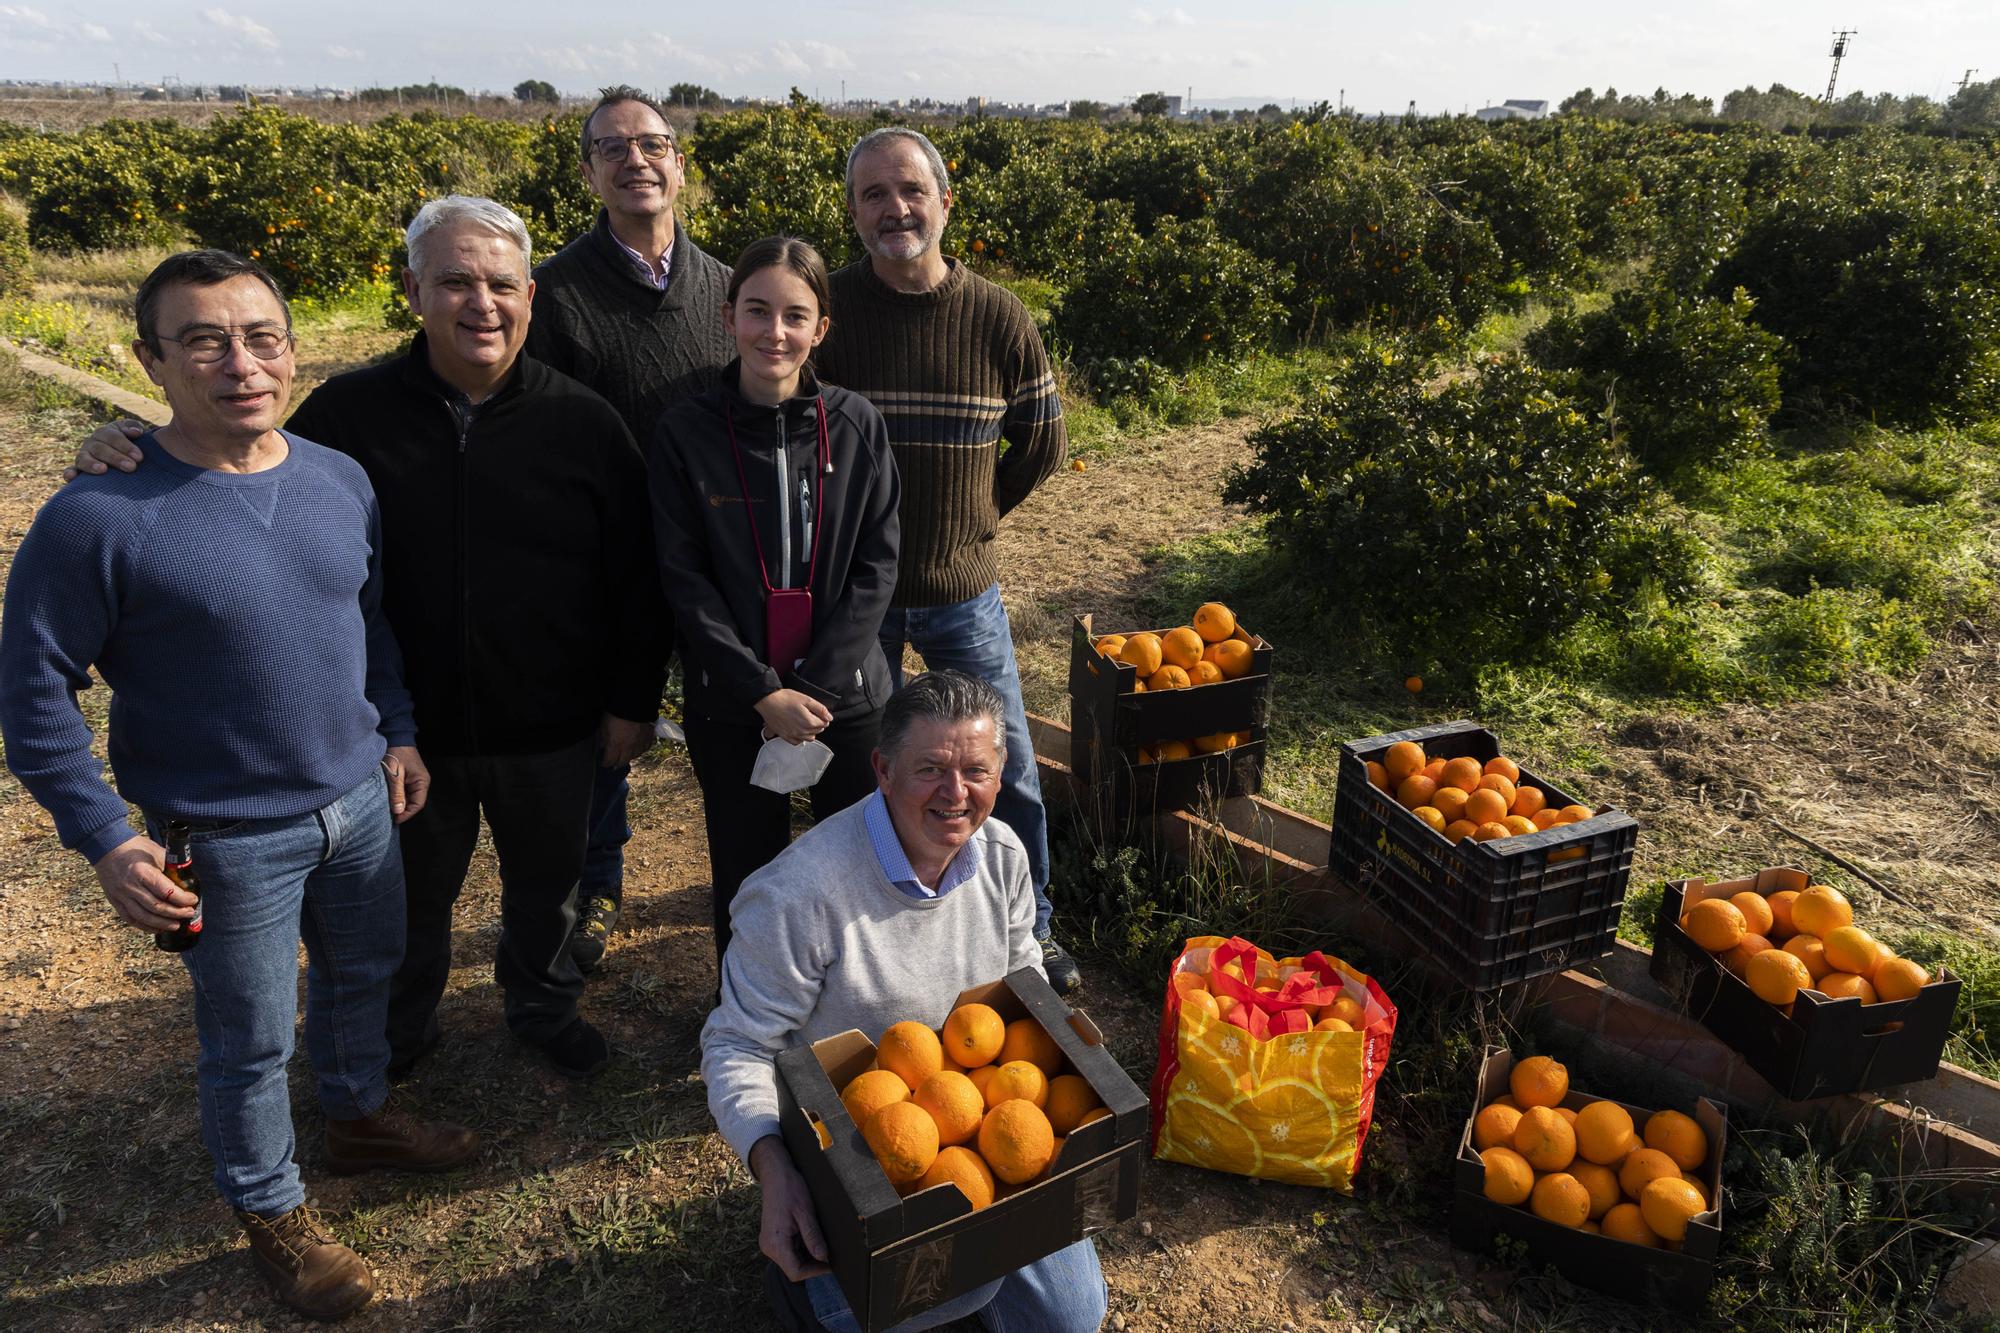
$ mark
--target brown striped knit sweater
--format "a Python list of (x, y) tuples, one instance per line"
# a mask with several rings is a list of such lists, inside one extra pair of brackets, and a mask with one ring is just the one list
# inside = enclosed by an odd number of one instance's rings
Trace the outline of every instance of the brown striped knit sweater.
[(902, 544), (894, 607), (934, 607), (973, 598), (998, 580), (993, 544), (999, 518), (1020, 503), (1065, 461), (1066, 431), (1049, 359), (1033, 321), (1016, 297), (953, 260), (941, 285), (925, 293), (900, 293), (881, 281), (866, 259), (832, 274), (832, 328), (814, 359), (822, 380), (851, 389), (870, 399), (886, 421), (900, 476)]

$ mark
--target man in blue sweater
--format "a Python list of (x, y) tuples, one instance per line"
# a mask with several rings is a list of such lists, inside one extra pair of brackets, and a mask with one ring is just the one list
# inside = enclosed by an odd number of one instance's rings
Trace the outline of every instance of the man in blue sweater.
[[(112, 907), (126, 924), (163, 934), (199, 918), (197, 945), (180, 954), (193, 984), (201, 1129), (220, 1191), (236, 1210), (258, 1268), (285, 1302), (314, 1318), (341, 1318), (370, 1300), (374, 1281), (361, 1257), (330, 1237), (307, 1204), (297, 1168), (285, 1070), (293, 1048), (299, 940), (309, 951), (306, 1039), (327, 1121), (325, 1156), (334, 1171), (451, 1168), (477, 1153), (477, 1135), (456, 1126), (423, 1123), (388, 1106), (388, 985), (403, 955), (403, 880), (394, 827), (422, 808), (428, 786), (396, 643), (381, 612), (380, 521), (370, 482), (354, 461), (278, 429), (295, 369), (289, 311), (274, 281), (256, 265), (208, 249), (171, 256), (138, 289), (136, 354), (173, 409), (173, 423), (149, 436), (135, 476), (84, 478), (44, 505), (14, 558), (0, 628), (0, 723), (9, 767), (54, 817), (63, 843), (89, 859)], [(106, 786), (77, 697), (94, 666), (111, 689), (109, 752), (119, 791)], [(160, 837), (169, 822), (189, 825), (200, 903), (165, 875)], [(143, 811), (146, 834), (128, 823), (127, 800)]]

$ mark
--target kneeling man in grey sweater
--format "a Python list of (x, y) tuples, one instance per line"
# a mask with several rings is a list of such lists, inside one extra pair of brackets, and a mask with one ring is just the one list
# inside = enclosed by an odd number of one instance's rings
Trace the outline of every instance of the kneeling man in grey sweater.
[[(853, 1028), (876, 1040), (891, 1023), (912, 1018), (938, 1028), (959, 992), (1027, 965), (1042, 970), (1042, 952), (1033, 934), (1035, 904), (1025, 848), (1009, 827), (990, 818), (1004, 766), (1004, 701), (990, 683), (943, 670), (916, 677), (888, 702), (874, 759), (879, 791), (815, 827), (745, 882), (731, 906), (732, 938), (722, 967), (721, 1000), (702, 1030), (702, 1072), (719, 1130), (759, 1180), (762, 1204), (760, 1248), (769, 1260), (764, 1288), (783, 1327), (858, 1331), (858, 1324), (826, 1263), (827, 1251), (810, 1196), (779, 1134), (776, 1058), (781, 1052)], [(991, 1327), (1096, 1330), (1104, 1318), (1107, 1294), (1094, 1247), (1087, 1238), (898, 1327), (924, 1329), (979, 1313)]]

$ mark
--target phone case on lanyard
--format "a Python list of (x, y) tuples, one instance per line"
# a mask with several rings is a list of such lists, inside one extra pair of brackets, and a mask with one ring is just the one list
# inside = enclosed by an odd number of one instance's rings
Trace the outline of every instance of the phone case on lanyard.
[(808, 653), (812, 640), (813, 603), (810, 589), (771, 589), (766, 596), (767, 662), (782, 675), (795, 669)]

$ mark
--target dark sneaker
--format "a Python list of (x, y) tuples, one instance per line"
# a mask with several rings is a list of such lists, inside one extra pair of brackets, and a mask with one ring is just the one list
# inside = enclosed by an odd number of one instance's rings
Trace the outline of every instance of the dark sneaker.
[(541, 1044), (539, 1048), (558, 1072), (568, 1077), (581, 1080), (593, 1077), (608, 1065), (610, 1057), (609, 1043), (602, 1033), (586, 1020), (578, 1017), (553, 1038)]
[(235, 1213), (249, 1240), (254, 1265), (280, 1299), (293, 1310), (312, 1318), (329, 1321), (342, 1319), (366, 1305), (375, 1293), (375, 1280), (359, 1254), (331, 1237), (316, 1214), (305, 1204), (271, 1219), (240, 1211)]
[(371, 1116), (348, 1120), (328, 1120), (325, 1142), (328, 1167), (337, 1174), (353, 1174), (377, 1168), (389, 1168), (417, 1172), (449, 1170), (473, 1158), (480, 1148), (479, 1134), (456, 1124), (423, 1121), (395, 1106), (393, 1099)]
[(1061, 996), (1067, 996), (1079, 990), (1083, 984), (1080, 969), (1072, 958), (1052, 937), (1039, 940), (1045, 972), (1052, 988)]
[(606, 951), (609, 935), (619, 919), (621, 908), (618, 902), (606, 896), (593, 896), (583, 907), (570, 939), (570, 953), (580, 971), (587, 976), (593, 973), (601, 963)]

